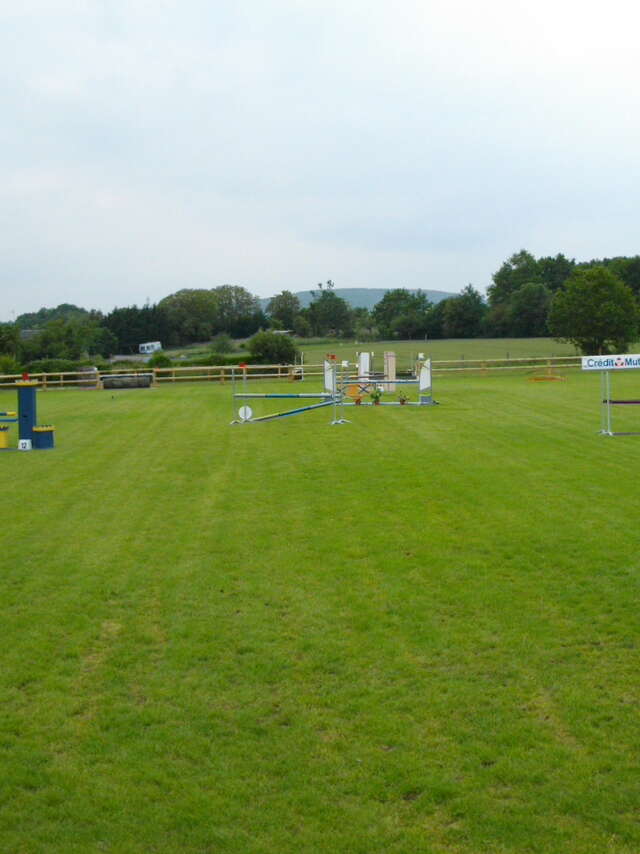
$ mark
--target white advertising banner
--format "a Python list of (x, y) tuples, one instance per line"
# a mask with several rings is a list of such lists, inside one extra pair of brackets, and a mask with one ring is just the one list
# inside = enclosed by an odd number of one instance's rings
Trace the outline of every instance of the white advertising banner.
[(582, 370), (597, 371), (606, 371), (636, 369), (640, 369), (640, 354), (625, 354), (621, 355), (595, 356), (586, 356), (582, 357)]

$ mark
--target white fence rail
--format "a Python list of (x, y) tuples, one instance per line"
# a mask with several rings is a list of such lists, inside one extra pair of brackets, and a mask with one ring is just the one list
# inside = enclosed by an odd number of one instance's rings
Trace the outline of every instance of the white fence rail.
[[(30, 379), (37, 381), (42, 389), (61, 387), (101, 388), (102, 378), (112, 375), (134, 375), (154, 373), (154, 383), (213, 382), (225, 383), (231, 381), (233, 371), (236, 378), (296, 380), (301, 366), (291, 365), (249, 365), (245, 367), (227, 366), (197, 366), (158, 368), (151, 369), (142, 367), (138, 370), (118, 370), (91, 372), (81, 371), (68, 371), (30, 374)], [(567, 357), (502, 359), (449, 360), (432, 361), (433, 373), (465, 372), (483, 375), (495, 372), (510, 371), (534, 372), (539, 371), (551, 372), (557, 369), (579, 368), (581, 364), (580, 356)], [(22, 379), (22, 374), (0, 374), (0, 388), (9, 388)], [(304, 366), (304, 377), (323, 377), (323, 364), (309, 364)], [(403, 372), (398, 372), (399, 378)]]

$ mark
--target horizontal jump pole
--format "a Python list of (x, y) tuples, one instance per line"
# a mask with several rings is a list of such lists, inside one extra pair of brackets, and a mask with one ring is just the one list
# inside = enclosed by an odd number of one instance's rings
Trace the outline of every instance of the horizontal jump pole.
[(363, 378), (344, 378), (341, 384), (367, 384), (386, 385), (409, 384), (419, 384), (419, 379), (413, 379), (409, 380), (403, 379), (387, 380), (383, 380)]
[(250, 419), (248, 423), (262, 422), (299, 414), (316, 409), (332, 405), (334, 404), (334, 399), (323, 401), (323, 402), (278, 413), (272, 413), (272, 414)]
[(408, 401), (402, 405), (399, 401), (380, 401), (377, 405), (369, 401), (364, 401), (357, 405), (354, 401), (345, 401), (341, 404), (344, 406), (411, 406), (420, 406), (425, 405), (415, 401)]
[(300, 399), (325, 399), (334, 398), (331, 393), (325, 392), (323, 393), (302, 393), (298, 394), (294, 393), (236, 393), (232, 396), (237, 399)]
[(610, 400), (604, 399), (602, 404), (619, 405), (640, 405), (640, 400)]

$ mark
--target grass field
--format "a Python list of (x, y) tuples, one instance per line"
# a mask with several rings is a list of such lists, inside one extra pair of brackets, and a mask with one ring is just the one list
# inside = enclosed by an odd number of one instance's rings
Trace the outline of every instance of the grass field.
[[(532, 357), (570, 356), (577, 355), (576, 349), (571, 345), (548, 338), (501, 338), (497, 339), (453, 339), (422, 341), (381, 341), (356, 343), (353, 339), (345, 341), (332, 341), (328, 339), (319, 342), (313, 339), (296, 339), (296, 345), (304, 354), (306, 363), (320, 363), (328, 351), (343, 359), (355, 361), (357, 350), (367, 350), (376, 353), (381, 367), (384, 350), (396, 352), (399, 364), (403, 369), (411, 365), (419, 352), (424, 352), (425, 356), (437, 360), (523, 358)], [(169, 356), (176, 359), (185, 354), (189, 359), (210, 355), (210, 349), (203, 345), (197, 345), (193, 347), (166, 351)]]
[[(572, 372), (566, 382), (533, 384), (514, 376), (436, 378), (437, 408), (350, 408), (351, 425), (331, 428), (329, 409), (269, 424), (232, 427), (229, 388), (205, 384), (119, 392), (49, 391), (38, 395), (40, 421), (57, 425), (56, 451), (0, 454), (6, 518), (0, 536), (0, 704), (0, 850), (4, 852), (227, 852), (273, 854), (307, 852), (477, 854), (520, 852), (637, 854), (640, 849), (638, 586), (640, 562), (634, 512), (640, 440), (597, 436), (599, 377)], [(637, 396), (632, 372), (615, 378), (616, 394)], [(15, 394), (0, 391), (0, 409), (14, 408)], [(634, 412), (622, 413), (619, 427), (634, 423)]]
[(422, 341), (385, 341), (367, 342), (356, 344), (353, 340), (334, 344), (309, 343), (303, 340), (297, 341), (297, 345), (304, 354), (306, 362), (321, 361), (327, 352), (335, 353), (339, 358), (354, 361), (356, 352), (360, 350), (374, 351), (381, 370), (384, 350), (394, 351), (403, 368), (412, 364), (419, 352), (424, 352), (425, 356), (434, 360), (494, 359), (561, 356), (572, 356), (578, 353), (572, 345), (560, 343), (549, 338), (503, 339), (453, 339)]

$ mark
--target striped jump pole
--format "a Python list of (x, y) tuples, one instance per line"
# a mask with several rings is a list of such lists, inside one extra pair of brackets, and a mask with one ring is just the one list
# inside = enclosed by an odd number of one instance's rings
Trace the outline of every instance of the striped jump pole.
[(333, 398), (318, 403), (294, 409), (253, 418), (245, 419), (244, 423), (250, 423), (265, 422), (299, 414), (313, 410), (333, 405), (334, 401)]
[(294, 393), (240, 393), (233, 395), (237, 399), (322, 399), (328, 399), (333, 397), (333, 395), (326, 392), (320, 393), (302, 393), (298, 394)]

